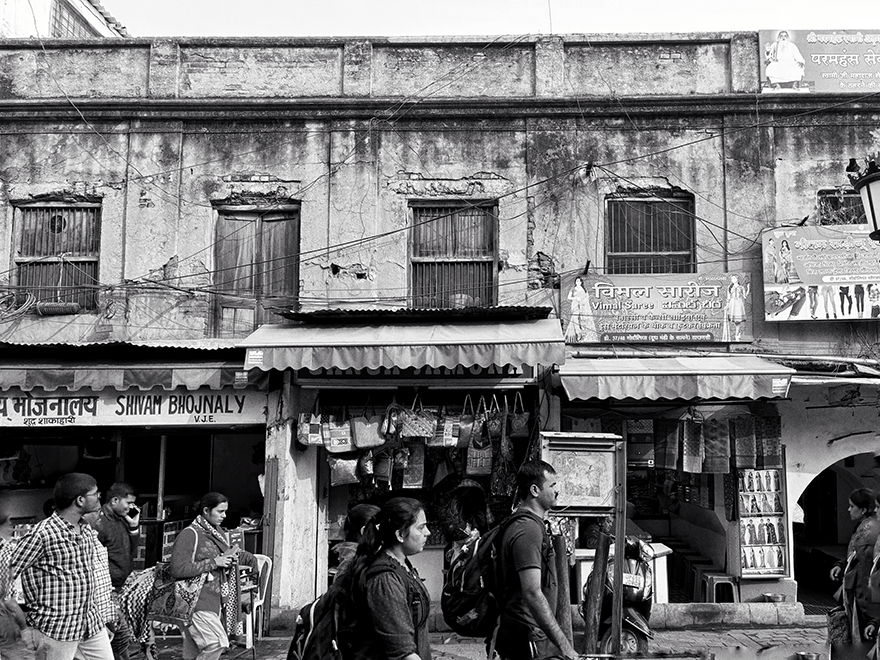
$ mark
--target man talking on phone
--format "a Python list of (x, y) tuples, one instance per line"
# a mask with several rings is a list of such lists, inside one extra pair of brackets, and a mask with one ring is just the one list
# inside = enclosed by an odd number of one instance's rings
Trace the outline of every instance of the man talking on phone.
[[(101, 509), (94, 517), (88, 518), (90, 524), (98, 533), (99, 540), (107, 548), (114, 603), (118, 606), (118, 596), (133, 568), (133, 560), (136, 555), (140, 530), (140, 509), (135, 505), (136, 495), (134, 488), (130, 484), (123, 482), (115, 482), (107, 492), (106, 500)], [(120, 610), (114, 629), (114, 635), (110, 643), (116, 660), (129, 660), (129, 647), (132, 641), (132, 632)]]

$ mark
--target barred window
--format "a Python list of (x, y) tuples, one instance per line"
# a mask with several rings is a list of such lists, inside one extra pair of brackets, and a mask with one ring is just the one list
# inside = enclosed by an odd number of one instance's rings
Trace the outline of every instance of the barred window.
[(412, 305), (417, 308), (449, 308), (479, 306), (492, 306), (497, 304), (497, 206), (493, 203), (459, 203), (433, 204), (412, 204), (413, 227), (412, 235), (411, 278)]
[(684, 195), (676, 195), (668, 197), (635, 197), (615, 196), (606, 198), (606, 273), (613, 274), (668, 273), (689, 273), (696, 272), (695, 214), (693, 197)]
[(73, 205), (49, 203), (17, 207), (18, 225), (16, 233), (17, 250), (15, 259), (18, 304), (23, 304), (32, 296), (39, 302), (78, 303), (82, 309), (96, 309), (97, 303), (101, 209), (100, 204), (79, 204)]
[(51, 21), (51, 29), (52, 37), (61, 38), (97, 38), (101, 35), (89, 24), (87, 20), (68, 3), (64, 0), (55, 0), (52, 4)]
[(222, 210), (218, 214), (215, 253), (216, 269), (214, 287), (217, 294), (217, 327), (219, 336), (235, 336), (252, 331), (264, 320), (266, 311), (297, 308), (298, 303), (299, 281), (299, 208), (288, 208), (281, 211), (254, 211)]
[(819, 225), (837, 225), (866, 224), (867, 220), (864, 207), (859, 194), (851, 189), (834, 188), (818, 190), (817, 203), (819, 214)]

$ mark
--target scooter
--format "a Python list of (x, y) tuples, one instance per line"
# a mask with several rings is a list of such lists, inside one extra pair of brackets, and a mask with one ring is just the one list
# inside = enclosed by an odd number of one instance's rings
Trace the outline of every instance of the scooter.
[[(648, 623), (652, 604), (653, 586), (652, 564), (653, 552), (648, 544), (634, 537), (629, 537), (625, 540), (623, 583), (621, 593), (623, 600), (623, 614), (620, 633), (620, 655), (645, 655), (648, 650), (648, 641), (655, 636)], [(599, 645), (599, 652), (609, 655), (612, 651), (612, 597), (614, 593), (614, 556), (608, 562), (600, 615), (600, 625), (598, 633)], [(588, 579), (583, 589), (583, 597), (579, 606), (580, 615), (586, 620), (586, 605), (588, 601), (590, 580)]]

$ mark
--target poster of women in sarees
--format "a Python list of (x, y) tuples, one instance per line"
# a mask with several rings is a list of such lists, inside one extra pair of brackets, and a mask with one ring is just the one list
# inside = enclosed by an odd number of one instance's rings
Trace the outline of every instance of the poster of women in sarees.
[(665, 343), (688, 342), (694, 343), (747, 342), (752, 340), (751, 282), (749, 274), (741, 272), (708, 274), (572, 275), (562, 280), (562, 316), (566, 344), (622, 342), (633, 343)]

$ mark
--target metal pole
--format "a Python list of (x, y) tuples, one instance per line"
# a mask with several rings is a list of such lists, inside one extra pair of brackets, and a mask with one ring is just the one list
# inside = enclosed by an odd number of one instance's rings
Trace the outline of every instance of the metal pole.
[(612, 605), (612, 643), (611, 650), (612, 654), (620, 654), (621, 631), (623, 614), (623, 585), (626, 521), (626, 448), (623, 440), (617, 440), (616, 445), (616, 466), (617, 488), (615, 503), (615, 550), (614, 573), (613, 579), (614, 589)]
[(156, 520), (165, 520), (164, 511), (165, 470), (166, 464), (167, 435), (160, 435), (160, 441), (159, 464), (159, 472), (157, 492), (157, 503)]
[(585, 609), (585, 621), (584, 644), (581, 652), (588, 654), (595, 654), (599, 649), (598, 633), (601, 623), (601, 606), (604, 593), (608, 557), (611, 540), (610, 536), (604, 532), (600, 532), (594, 557), (593, 568), (588, 580), (588, 585)]

